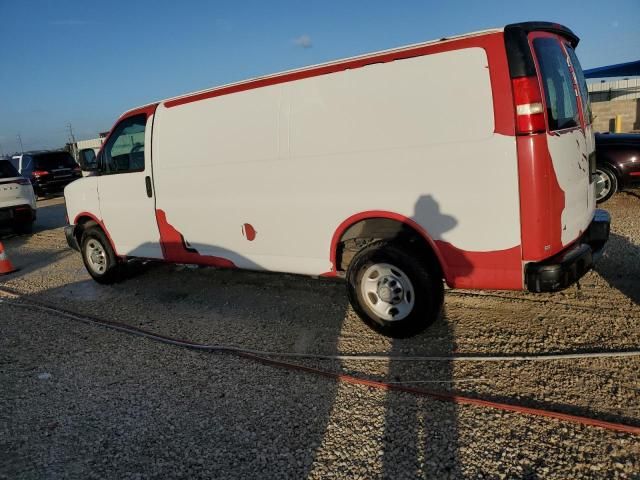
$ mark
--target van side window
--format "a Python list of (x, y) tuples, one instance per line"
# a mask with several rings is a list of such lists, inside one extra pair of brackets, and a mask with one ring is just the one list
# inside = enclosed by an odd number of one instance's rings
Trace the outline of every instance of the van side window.
[(589, 98), (589, 95), (585, 78), (581, 65), (573, 48), (569, 45), (565, 43), (565, 48), (569, 56), (580, 92), (585, 120), (586, 124), (591, 124), (592, 120), (592, 115)]
[(540, 69), (547, 107), (547, 116), (550, 130), (560, 130), (578, 126), (579, 119), (576, 95), (574, 89), (573, 79), (567, 63), (567, 59), (559, 42), (554, 38), (542, 37), (533, 40), (533, 45)]
[(143, 171), (145, 167), (144, 156), (144, 147), (146, 118), (146, 114), (140, 114), (126, 119), (119, 123), (108, 140), (104, 148), (104, 156), (101, 169), (103, 173), (108, 174), (126, 173)]

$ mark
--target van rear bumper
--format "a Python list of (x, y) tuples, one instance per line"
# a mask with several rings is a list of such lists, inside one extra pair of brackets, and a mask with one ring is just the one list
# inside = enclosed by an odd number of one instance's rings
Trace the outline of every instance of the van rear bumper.
[(610, 216), (608, 211), (597, 209), (594, 218), (587, 230), (574, 245), (550, 258), (540, 262), (533, 262), (526, 265), (525, 270), (525, 281), (527, 289), (532, 292), (552, 292), (561, 290), (568, 287), (577, 281), (592, 268), (602, 255), (610, 233)]

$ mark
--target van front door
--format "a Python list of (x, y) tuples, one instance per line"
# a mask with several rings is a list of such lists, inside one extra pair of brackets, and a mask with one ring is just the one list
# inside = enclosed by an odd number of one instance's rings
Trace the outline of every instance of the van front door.
[(118, 255), (151, 258), (163, 258), (155, 212), (155, 197), (152, 187), (152, 172), (150, 148), (145, 149), (145, 145), (151, 146), (151, 131), (153, 116), (142, 113), (122, 119), (114, 128), (102, 150), (99, 161), (98, 191), (102, 220), (114, 245)]
[(571, 61), (563, 46), (563, 42), (558, 36), (544, 32), (535, 32), (529, 35), (536, 59), (540, 83), (544, 92), (545, 110), (548, 124), (547, 143), (558, 183), (564, 194), (564, 206), (561, 219), (561, 239), (563, 247), (570, 244), (584, 232), (592, 220), (595, 204), (593, 183), (591, 183), (590, 156), (595, 148), (592, 134), (584, 108), (580, 103), (579, 87), (573, 74)]

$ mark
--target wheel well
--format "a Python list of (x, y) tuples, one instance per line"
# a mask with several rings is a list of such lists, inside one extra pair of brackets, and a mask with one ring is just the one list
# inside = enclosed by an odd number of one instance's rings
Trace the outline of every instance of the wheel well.
[(95, 226), (102, 229), (98, 223), (90, 217), (86, 216), (78, 218), (74, 232), (74, 235), (79, 245), (81, 245), (83, 231), (87, 229)]
[(434, 249), (424, 234), (408, 223), (399, 220), (388, 218), (368, 218), (356, 222), (344, 230), (337, 243), (335, 260), (337, 271), (346, 271), (351, 261), (358, 251), (377, 240), (390, 240), (405, 244), (423, 256), (424, 260), (438, 269), (439, 275), (443, 276), (442, 266)]

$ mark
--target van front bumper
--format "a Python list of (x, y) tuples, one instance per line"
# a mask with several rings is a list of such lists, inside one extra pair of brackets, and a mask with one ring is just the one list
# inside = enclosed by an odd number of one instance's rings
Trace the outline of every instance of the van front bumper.
[(594, 218), (587, 230), (574, 245), (550, 258), (540, 262), (533, 262), (526, 265), (525, 270), (525, 281), (527, 289), (532, 292), (552, 292), (564, 289), (575, 283), (592, 268), (602, 255), (610, 233), (610, 216), (608, 211), (597, 209)]
[(80, 250), (77, 239), (75, 235), (75, 231), (76, 225), (69, 225), (64, 227), (64, 231), (67, 243), (68, 243), (69, 247), (77, 251), (81, 251)]

